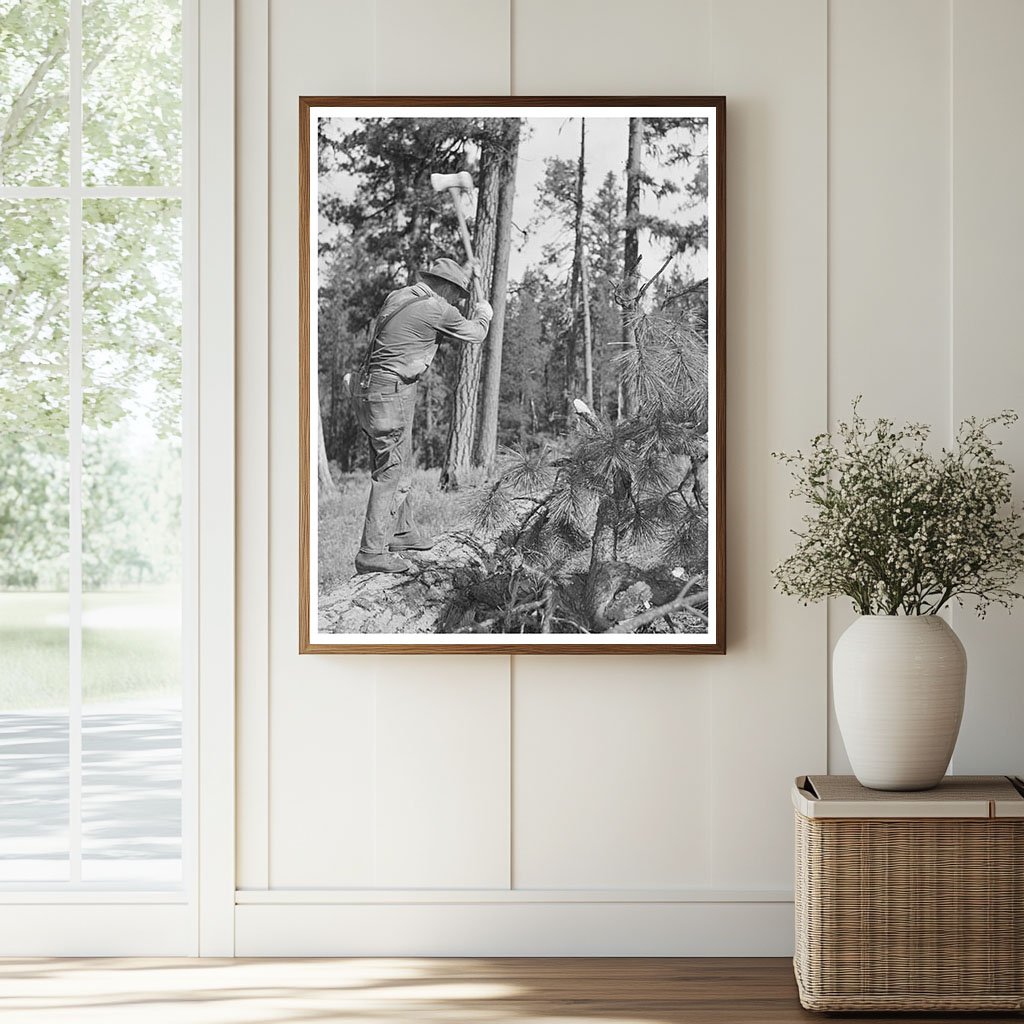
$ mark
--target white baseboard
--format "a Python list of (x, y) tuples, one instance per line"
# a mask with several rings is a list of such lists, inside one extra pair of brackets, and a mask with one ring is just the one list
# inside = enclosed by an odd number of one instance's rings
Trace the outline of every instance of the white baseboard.
[(111, 903), (106, 901), (103, 894), (96, 894), (92, 903), (30, 903), (25, 899), (0, 904), (0, 957), (196, 956), (198, 952), (196, 916), (193, 908), (186, 904)]
[(672, 900), (659, 902), (497, 900), (473, 902), (338, 902), (340, 896), (328, 903), (244, 901), (236, 906), (235, 932), (237, 956), (792, 956), (793, 946), (793, 903), (775, 899), (726, 902)]

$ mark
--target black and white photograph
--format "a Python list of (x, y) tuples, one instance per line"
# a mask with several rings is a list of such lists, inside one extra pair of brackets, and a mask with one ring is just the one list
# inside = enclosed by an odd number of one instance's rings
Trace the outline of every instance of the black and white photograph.
[(718, 653), (724, 649), (723, 367), (724, 227), (724, 103), (720, 100), (362, 100), (300, 102), (300, 374), (301, 650), (644, 651)]

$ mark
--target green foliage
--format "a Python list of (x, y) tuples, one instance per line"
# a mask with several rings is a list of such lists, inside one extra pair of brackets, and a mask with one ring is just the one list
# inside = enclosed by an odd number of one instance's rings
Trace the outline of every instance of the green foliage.
[(28, 200), (0, 200), (0, 428), (0, 438), (16, 434), (33, 438), (50, 451), (66, 451), (64, 436), (68, 423), (67, 302), (68, 277), (67, 216), (65, 204), (60, 200), (32, 199)]
[[(179, 579), (181, 559), (181, 456), (179, 440), (147, 437), (135, 420), (115, 428), (86, 432), (83, 442), (82, 560), (84, 585), (97, 589), (110, 586), (169, 583)], [(0, 587), (64, 590), (68, 584), (68, 456), (45, 448), (33, 439), (0, 438)]]
[(934, 455), (926, 449), (931, 429), (919, 423), (898, 427), (884, 418), (870, 426), (861, 416), (855, 400), (850, 422), (840, 424), (837, 433), (815, 436), (809, 451), (775, 455), (790, 468), (797, 485), (792, 493), (811, 504), (795, 552), (774, 570), (777, 589), (808, 602), (841, 595), (850, 597), (860, 614), (935, 614), (952, 599), (972, 598), (981, 617), (993, 603), (1009, 608), (1021, 595), (1015, 588), (1024, 566), (1024, 515), (1012, 504), (1011, 467), (995, 453), (999, 443), (987, 435), (992, 426), (1010, 426), (1018, 417), (1011, 411), (982, 419), (968, 418), (959, 427), (953, 447)]
[(0, 185), (59, 185), (68, 183), (68, 5), (58, 0), (0, 0)]
[(181, 449), (177, 440), (155, 440), (140, 446), (128, 427), (120, 430), (88, 432), (84, 440), (83, 491), (83, 582), (89, 590), (111, 586), (148, 585), (176, 582), (180, 576), (181, 556)]
[(180, 437), (181, 369), (181, 206), (176, 200), (116, 199), (84, 202), (84, 307), (83, 416), (87, 426), (111, 425), (127, 415), (143, 416), (161, 437)]
[(0, 587), (66, 586), (68, 538), (68, 473), (67, 458), (23, 435), (0, 434)]
[[(83, 43), (82, 84), (83, 173), (86, 184), (173, 185), (181, 181), (181, 0), (84, 0), (82, 20)], [(69, 104), (68, 7), (66, 0), (0, 0), (0, 184), (9, 185), (67, 185)]]
[[(98, 586), (120, 581), (173, 579), (178, 572), (180, 514), (181, 356), (181, 210), (176, 199), (87, 199), (83, 205), (82, 327), (83, 535), (86, 582)], [(0, 200), (0, 586), (65, 586), (67, 573), (70, 382), (68, 330), (68, 205), (64, 199)], [(181, 4), (176, 0), (85, 0), (83, 7), (83, 173), (85, 184), (176, 185), (181, 179)], [(0, 181), (6, 185), (67, 185), (68, 4), (59, 0), (0, 0)]]
[(176, 185), (181, 181), (182, 119), (182, 47), (181, 0), (85, 0), (83, 7), (83, 173), (86, 184), (151, 185)]

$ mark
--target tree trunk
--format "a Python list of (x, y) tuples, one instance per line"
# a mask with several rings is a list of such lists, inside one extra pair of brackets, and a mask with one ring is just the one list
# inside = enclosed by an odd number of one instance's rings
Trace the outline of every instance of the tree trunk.
[(617, 506), (616, 499), (609, 494), (601, 499), (598, 506), (592, 544), (590, 571), (594, 571), (601, 565), (615, 560), (617, 555), (616, 527), (617, 521)]
[(338, 455), (336, 448), (341, 431), (340, 423), (343, 407), (343, 381), (344, 371), (342, 355), (342, 347), (336, 340), (333, 346), (328, 420), (324, 433), (331, 454)]
[(583, 245), (583, 189), (585, 173), (585, 117), (581, 120), (580, 143), (573, 204), (574, 212), (574, 245), (573, 260), (570, 278), (570, 306), (573, 317), (573, 325), (566, 344), (566, 374), (565, 395), (569, 409), (569, 422), (572, 422), (574, 401), (580, 396), (577, 375), (578, 341), (582, 332), (582, 320), (578, 303), (582, 273)]
[[(624, 257), (623, 275), (624, 279), (624, 303), (622, 311), (622, 329), (623, 345), (628, 356), (637, 346), (634, 318), (637, 307), (639, 248), (640, 183), (643, 123), (643, 118), (630, 118), (628, 142)], [(627, 417), (637, 413), (637, 400), (635, 384), (631, 374), (626, 373), (622, 382), (623, 400), (622, 411)]]
[(580, 247), (581, 291), (584, 364), (585, 384), (585, 400), (590, 408), (594, 409), (593, 339), (590, 312), (589, 274), (585, 249), (581, 243)]
[(318, 478), (321, 500), (325, 497), (333, 497), (337, 495), (337, 490), (330, 472), (324, 437), (324, 433), (319, 401), (317, 401), (318, 454)]
[[(440, 476), (441, 490), (456, 490), (465, 484), (467, 473), (471, 466), (484, 347), (488, 343), (486, 339), (482, 344), (460, 344), (459, 357), (447, 449)], [(473, 235), (473, 250), (481, 265), (481, 289), (483, 294), (490, 294), (493, 277), (499, 184), (498, 163), (493, 152), (485, 147), (482, 153), (478, 200)]]
[[(586, 127), (585, 118), (581, 122), (580, 146), (577, 170), (575, 201), (575, 243), (570, 298), (575, 319), (574, 330), (578, 336), (579, 346), (583, 352), (585, 382), (584, 391), (586, 404), (593, 410), (593, 349), (589, 302), (589, 274), (587, 265), (583, 231)], [(567, 392), (571, 406), (578, 394), (576, 375), (577, 347), (574, 340), (567, 354)]]
[(497, 210), (494, 267), (489, 300), (495, 313), (483, 353), (482, 383), (475, 443), (474, 463), (485, 468), (489, 474), (492, 470), (496, 451), (504, 324), (508, 287), (508, 274), (511, 238), (513, 204), (516, 184), (521, 123), (517, 118), (508, 123), (504, 134), (498, 169), (500, 184)]

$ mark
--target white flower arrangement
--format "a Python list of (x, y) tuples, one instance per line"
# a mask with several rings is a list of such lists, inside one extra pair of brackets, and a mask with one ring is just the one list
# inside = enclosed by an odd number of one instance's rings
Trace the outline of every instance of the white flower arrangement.
[(971, 598), (981, 618), (992, 604), (1008, 608), (1023, 595), (1015, 589), (1024, 567), (1024, 516), (1012, 502), (1010, 466), (995, 454), (1000, 443), (987, 436), (991, 426), (1009, 427), (1019, 417), (1010, 410), (984, 419), (968, 418), (959, 427), (953, 447), (934, 455), (925, 450), (930, 427), (914, 423), (898, 428), (884, 418), (869, 426), (859, 413), (857, 399), (850, 423), (840, 423), (837, 432), (817, 435), (809, 452), (772, 453), (789, 467), (797, 485), (791, 493), (810, 503), (795, 552), (774, 569), (777, 590), (808, 603), (835, 596), (851, 597), (858, 612), (867, 615), (934, 615), (950, 601)]

